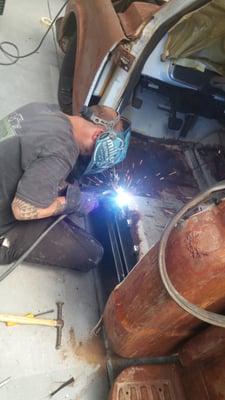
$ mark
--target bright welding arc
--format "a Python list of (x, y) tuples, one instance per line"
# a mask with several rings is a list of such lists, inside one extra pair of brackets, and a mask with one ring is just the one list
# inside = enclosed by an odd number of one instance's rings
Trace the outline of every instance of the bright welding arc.
[(123, 207), (132, 205), (133, 200), (132, 197), (131, 193), (130, 193), (126, 191), (121, 187), (118, 187), (116, 190), (117, 196), (116, 194), (116, 199), (115, 199), (118, 206), (122, 208)]

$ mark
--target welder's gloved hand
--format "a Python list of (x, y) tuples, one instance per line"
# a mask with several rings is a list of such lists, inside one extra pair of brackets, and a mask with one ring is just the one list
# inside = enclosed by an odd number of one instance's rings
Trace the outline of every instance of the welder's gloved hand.
[(81, 195), (80, 204), (77, 210), (78, 213), (86, 215), (88, 214), (96, 208), (98, 207), (99, 203), (97, 196), (94, 192), (81, 192)]
[(92, 192), (81, 192), (79, 186), (77, 182), (76, 181), (73, 185), (69, 185), (67, 189), (66, 196), (66, 208), (65, 212), (70, 213), (75, 212), (81, 215), (86, 215), (96, 208), (96, 206), (97, 208), (99, 203), (96, 194)]
[(79, 186), (77, 182), (73, 183), (75, 184), (69, 184), (66, 190), (65, 196), (66, 200), (66, 204), (65, 213), (68, 213), (75, 212), (75, 210), (79, 207), (81, 199), (81, 192)]

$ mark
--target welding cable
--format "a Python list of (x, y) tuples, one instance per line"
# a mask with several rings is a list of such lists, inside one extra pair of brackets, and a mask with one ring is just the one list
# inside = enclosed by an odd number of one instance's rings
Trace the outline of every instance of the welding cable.
[(171, 297), (181, 308), (196, 318), (215, 326), (221, 327), (225, 328), (225, 316), (218, 314), (213, 312), (207, 311), (191, 303), (180, 294), (173, 285), (169, 277), (167, 272), (165, 256), (167, 243), (171, 232), (183, 216), (187, 212), (200, 203), (204, 201), (210, 197), (214, 193), (225, 189), (225, 181), (224, 181), (206, 190), (205, 192), (201, 193), (185, 205), (181, 209), (172, 219), (164, 231), (162, 235), (161, 240), (159, 246), (159, 253), (158, 258), (160, 275), (164, 286)]
[(66, 214), (62, 214), (38, 237), (35, 241), (24, 253), (18, 260), (11, 264), (11, 265), (5, 272), (0, 275), (0, 282), (4, 280), (8, 275), (14, 271), (19, 264), (21, 264), (34, 249), (56, 225), (66, 217)]
[[(40, 42), (36, 48), (32, 51), (26, 54), (22, 55), (20, 55), (19, 49), (16, 44), (13, 43), (9, 41), (4, 41), (0, 43), (0, 51), (5, 54), (8, 58), (13, 58), (14, 60), (8, 63), (4, 63), (0, 62), (0, 65), (12, 65), (14, 64), (20, 59), (28, 57), (36, 53), (40, 48), (46, 37), (51, 29), (55, 23), (58, 17), (62, 11), (66, 6), (69, 1), (70, 0), (67, 0), (60, 9), (54, 18), (49, 26), (49, 27), (46, 32), (43, 36)], [(16, 51), (17, 55), (14, 55), (9, 52), (2, 47), (5, 45), (9, 45), (13, 47)]]

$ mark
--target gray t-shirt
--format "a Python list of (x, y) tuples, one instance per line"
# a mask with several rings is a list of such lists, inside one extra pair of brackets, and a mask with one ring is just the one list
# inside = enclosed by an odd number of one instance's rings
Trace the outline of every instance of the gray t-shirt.
[(52, 105), (41, 103), (32, 103), (22, 107), (9, 115), (5, 120), (10, 127), (12, 135), (0, 141), (0, 235), (10, 229), (15, 220), (11, 210), (11, 204), (15, 195), (21, 199), (37, 207), (46, 208), (55, 200), (59, 193), (62, 182), (64, 182), (76, 163), (79, 153), (79, 149), (72, 134), (72, 126), (68, 118), (59, 109), (57, 105)]

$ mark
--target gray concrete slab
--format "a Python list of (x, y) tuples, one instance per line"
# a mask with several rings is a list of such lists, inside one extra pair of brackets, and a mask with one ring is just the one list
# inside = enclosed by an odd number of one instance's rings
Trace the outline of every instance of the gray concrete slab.
[[(56, 300), (64, 301), (63, 312), (64, 324), (61, 349), (55, 351), (56, 329), (47, 327), (17, 325), (10, 328), (1, 323), (0, 336), (0, 350), (1, 354), (0, 373), (0, 381), (11, 375), (11, 381), (0, 390), (0, 400), (27, 400), (31, 398), (35, 400), (45, 398), (63, 382), (74, 376), (75, 381), (74, 385), (65, 389), (57, 398), (62, 399), (67, 398), (73, 400), (77, 395), (81, 399), (105, 399), (107, 388), (103, 383), (105, 358), (103, 345), (100, 338), (89, 339), (91, 331), (99, 317), (95, 289), (93, 284), (94, 280), (92, 271), (84, 274), (69, 270), (24, 264), (1, 283), (0, 288), (0, 313), (13, 313), (23, 315), (30, 312), (36, 313), (50, 309), (55, 309), (54, 313), (43, 318), (56, 318)], [(92, 397), (88, 397), (89, 389), (92, 393)], [(96, 393), (94, 398), (92, 392)]]
[[(60, 300), (65, 303), (63, 312), (65, 324), (63, 331), (62, 348), (56, 352), (55, 348), (56, 332), (54, 328), (26, 326), (5, 327), (4, 323), (0, 325), (0, 382), (9, 375), (11, 379), (4, 387), (0, 388), (0, 400), (36, 400), (47, 399), (49, 393), (56, 389), (59, 385), (73, 376), (75, 380), (74, 384), (58, 393), (54, 398), (72, 400), (102, 400), (107, 398), (108, 387), (104, 365), (105, 361), (103, 345), (100, 339), (89, 339), (89, 334), (99, 317), (93, 271), (83, 274), (70, 270), (22, 264), (10, 276), (0, 283), (0, 313), (10, 313), (23, 315), (29, 312), (36, 313), (53, 308), (56, 310), (56, 301)], [(57, 102), (57, 90), (59, 71), (62, 55), (56, 48), (52, 32), (50, 32), (38, 53), (24, 59), (19, 60), (15, 65), (7, 66), (0, 65), (0, 118), (24, 104), (35, 101)], [(42, 17), (53, 17), (64, 2), (60, 0), (19, 0), (7, 0), (4, 15), (0, 17), (0, 42), (5, 40), (15, 42), (20, 50), (21, 54), (27, 53), (35, 48), (46, 31), (47, 27), (40, 22)], [(0, 62), (7, 60), (0, 52)], [(5, 266), (0, 266), (0, 273), (5, 270)]]
[[(59, 72), (58, 66), (59, 62), (59, 58), (57, 58), (55, 46), (53, 39), (52, 32), (49, 32), (38, 53), (26, 58), (19, 60), (15, 65), (7, 66), (0, 65), (0, 83), (1, 87), (0, 96), (0, 101), (1, 105), (0, 112), (0, 118), (16, 108), (31, 101), (36, 101), (57, 102), (57, 87)], [(18, 46), (21, 56), (36, 48), (48, 27), (41, 22), (42, 17), (49, 16), (49, 5), (52, 5), (52, 15), (56, 13), (63, 3), (62, 1), (54, 1), (47, 3), (46, 0), (40, 1), (33, 1), (22, 0), (19, 2), (15, 0), (7, 0), (4, 14), (0, 18), (0, 41), (10, 41), (14, 43)], [(0, 57), (0, 62), (8, 62), (8, 60), (1, 52)], [(8, 50), (14, 54), (13, 48), (7, 47)]]

